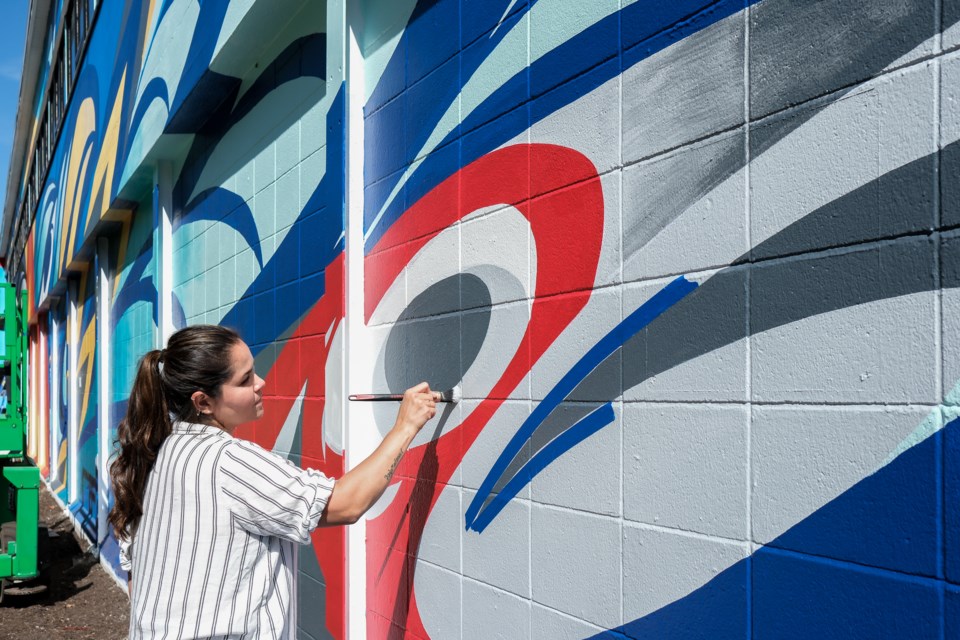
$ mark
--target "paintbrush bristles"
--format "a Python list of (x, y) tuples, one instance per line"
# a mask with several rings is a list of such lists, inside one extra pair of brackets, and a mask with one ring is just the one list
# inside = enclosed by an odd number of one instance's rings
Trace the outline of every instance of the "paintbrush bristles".
[(459, 403), (462, 397), (460, 386), (456, 385), (451, 389), (440, 393), (439, 402), (454, 403)]

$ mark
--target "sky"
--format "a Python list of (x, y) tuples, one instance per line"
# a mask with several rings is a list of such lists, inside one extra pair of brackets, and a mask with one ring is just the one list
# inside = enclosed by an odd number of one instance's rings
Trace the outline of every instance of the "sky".
[(10, 155), (14, 136), (19, 96), (21, 72), (23, 65), (26, 25), (30, 0), (5, 0), (0, 25), (0, 220), (2, 220), (2, 204), (5, 199)]

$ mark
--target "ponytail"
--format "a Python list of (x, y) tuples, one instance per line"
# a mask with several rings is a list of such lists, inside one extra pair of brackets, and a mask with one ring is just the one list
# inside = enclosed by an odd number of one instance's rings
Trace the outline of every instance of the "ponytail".
[(108, 519), (119, 537), (125, 538), (128, 530), (134, 529), (142, 514), (142, 500), (148, 476), (162, 444), (173, 430), (164, 393), (161, 369), (163, 362), (163, 351), (155, 350), (147, 353), (141, 360), (129, 398), (126, 417), (119, 423), (118, 434), (119, 454), (110, 467), (115, 502)]
[(129, 398), (126, 415), (118, 427), (118, 455), (110, 467), (115, 502), (108, 519), (119, 539), (126, 539), (137, 526), (143, 513), (143, 499), (149, 474), (167, 437), (172, 433), (173, 421), (188, 421), (196, 417), (192, 397), (194, 392), (201, 391), (212, 398), (219, 397), (222, 385), (230, 378), (230, 349), (242, 340), (234, 330), (214, 325), (195, 325), (178, 331), (171, 336), (166, 349), (150, 351), (141, 359)]

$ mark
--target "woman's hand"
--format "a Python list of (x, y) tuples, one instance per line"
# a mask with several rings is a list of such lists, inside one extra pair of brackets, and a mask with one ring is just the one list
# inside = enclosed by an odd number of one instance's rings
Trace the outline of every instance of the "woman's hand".
[(395, 428), (410, 429), (415, 436), (430, 419), (434, 417), (436, 413), (437, 394), (430, 390), (428, 383), (423, 382), (403, 392), (404, 397), (399, 408)]
[(354, 523), (379, 499), (390, 482), (404, 454), (415, 436), (436, 413), (437, 394), (431, 391), (428, 384), (424, 382), (407, 390), (401, 403), (395, 425), (372, 454), (337, 480), (320, 522), (322, 526)]

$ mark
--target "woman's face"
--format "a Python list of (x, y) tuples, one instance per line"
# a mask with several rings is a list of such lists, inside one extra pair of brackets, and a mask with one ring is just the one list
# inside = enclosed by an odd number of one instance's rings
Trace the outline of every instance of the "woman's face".
[(232, 433), (237, 426), (260, 418), (263, 414), (262, 391), (265, 381), (254, 372), (254, 359), (248, 346), (241, 341), (233, 346), (230, 353), (231, 373), (229, 378), (222, 386), (219, 396), (210, 400), (211, 416), (228, 432)]

